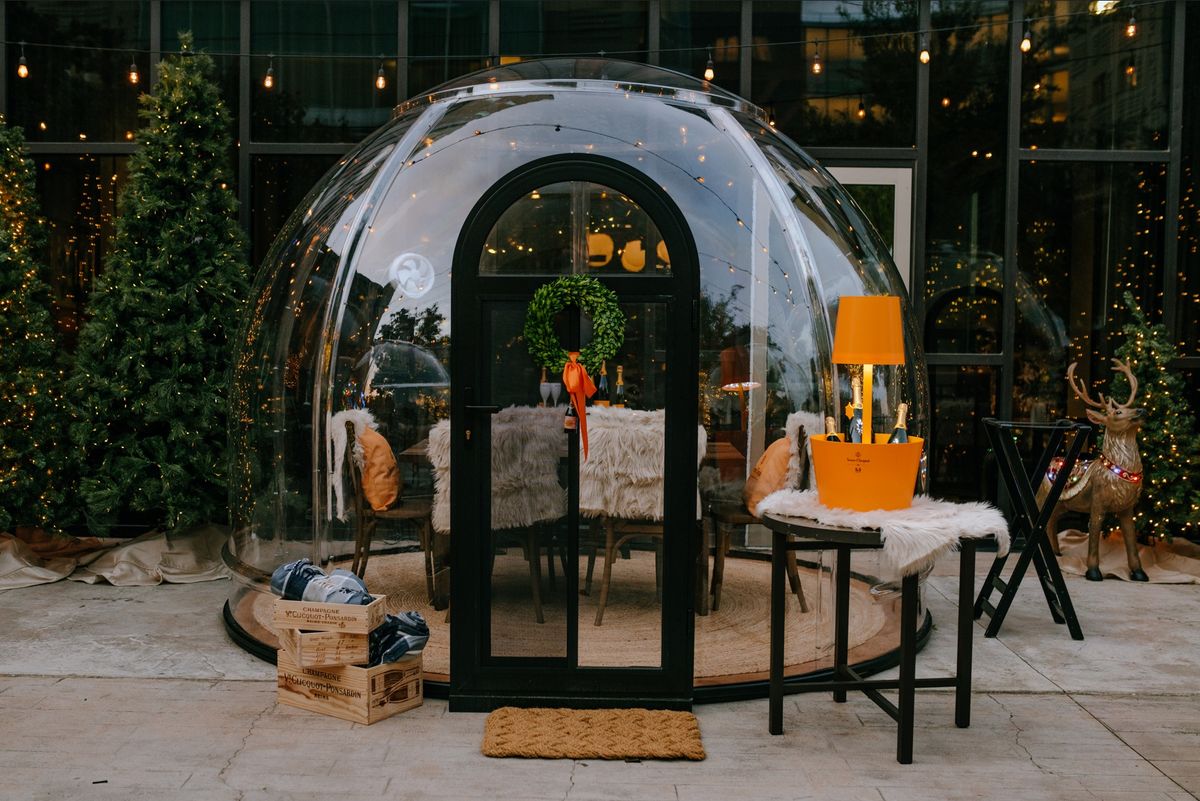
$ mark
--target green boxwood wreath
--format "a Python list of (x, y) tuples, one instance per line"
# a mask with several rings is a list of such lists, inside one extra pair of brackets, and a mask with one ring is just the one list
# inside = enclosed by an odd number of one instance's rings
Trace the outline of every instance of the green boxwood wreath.
[(625, 317), (619, 307), (616, 294), (594, 277), (579, 275), (570, 275), (558, 278), (536, 290), (527, 308), (524, 330), (524, 335), (529, 353), (537, 364), (557, 373), (562, 370), (568, 358), (568, 351), (560, 345), (554, 329), (554, 316), (569, 305), (576, 305), (592, 319), (592, 341), (580, 351), (580, 361), (590, 374), (596, 374), (602, 361), (612, 359), (617, 353), (624, 340)]

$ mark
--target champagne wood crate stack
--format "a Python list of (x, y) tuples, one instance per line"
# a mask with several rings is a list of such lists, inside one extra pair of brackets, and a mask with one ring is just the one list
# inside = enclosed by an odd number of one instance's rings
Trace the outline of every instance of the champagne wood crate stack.
[(360, 666), (369, 661), (369, 635), (385, 619), (384, 596), (377, 596), (371, 604), (363, 606), (276, 599), (274, 619), (281, 647), (277, 659), (278, 702), (367, 725), (423, 704), (422, 656), (419, 651), (398, 661), (371, 667)]

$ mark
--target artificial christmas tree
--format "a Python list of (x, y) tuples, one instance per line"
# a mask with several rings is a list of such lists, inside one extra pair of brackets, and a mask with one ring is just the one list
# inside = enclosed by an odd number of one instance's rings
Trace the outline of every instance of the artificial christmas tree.
[(80, 493), (90, 529), (102, 535), (119, 523), (172, 528), (203, 521), (225, 521), (227, 509), (226, 385), (233, 337), (247, 290), (245, 250), (229, 168), (230, 119), (214, 79), (213, 61), (206, 55), (190, 53), (191, 36), (181, 35), (183, 54), (164, 59), (155, 92), (141, 97), (139, 149), (130, 159), (129, 179), (121, 200), (112, 260), (90, 301), (91, 317), (83, 327), (69, 391), (77, 409), (70, 436), (83, 465)]
[[(1130, 366), (1139, 386), (1138, 406), (1144, 410), (1143, 423), (1138, 438), (1144, 473), (1142, 496), (1133, 521), (1140, 534), (1160, 539), (1179, 534), (1194, 534), (1200, 522), (1200, 436), (1188, 404), (1183, 377), (1168, 366), (1178, 355), (1166, 326), (1161, 324), (1152, 325), (1130, 291), (1123, 296), (1131, 318), (1121, 328), (1124, 341), (1114, 354)], [(1120, 374), (1114, 376), (1108, 395), (1114, 398), (1127, 397), (1129, 390), (1128, 380)]]
[(43, 267), (39, 260), (44, 248), (44, 222), (40, 217), (36, 196), (34, 166), (24, 155), (24, 137), (19, 129), (8, 125), (0, 116), (0, 344), (0, 531), (12, 530), (17, 524), (50, 527), (52, 515), (63, 496), (63, 463), (67, 455), (56, 446), (67, 418), (62, 402), (62, 372), (59, 365), (50, 308), (50, 291), (41, 274)]

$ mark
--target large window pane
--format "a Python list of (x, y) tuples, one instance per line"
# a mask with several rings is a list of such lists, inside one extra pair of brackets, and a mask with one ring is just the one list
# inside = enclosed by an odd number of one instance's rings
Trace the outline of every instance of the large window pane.
[(740, 49), (740, 3), (717, 0), (706, 2), (686, 2), (682, 0), (662, 0), (660, 10), (661, 65), (698, 77), (702, 76), (711, 53), (715, 74), (713, 83), (735, 93), (739, 91)]
[(925, 348), (930, 352), (1000, 352), (1002, 319), (1005, 159), (1005, 116), (1007, 85), (1007, 2), (982, 3), (944, 0), (933, 5), (933, 28), (945, 31), (933, 41), (933, 54), (939, 69), (930, 71), (929, 151), (925, 285)]
[[(30, 141), (126, 141), (137, 128), (137, 95), (149, 86), (149, 2), (57, 2), (9, 2), (5, 4), (6, 23), (8, 100), (11, 122), (22, 126)], [(29, 72), (25, 79), (17, 78), (17, 65), (23, 51)], [(137, 63), (139, 83), (134, 86), (129, 79), (129, 64)]]
[(415, 95), (458, 76), (484, 68), (488, 63), (488, 2), (484, 0), (415, 0), (409, 4), (409, 63), (408, 96)]
[(256, 265), (260, 263), (286, 219), (316, 183), (340, 157), (333, 155), (315, 156), (255, 156), (252, 166), (252, 263)]
[[(774, 116), (778, 128), (807, 146), (821, 145), (910, 146), (915, 143), (915, 104), (918, 61), (912, 36), (887, 36), (882, 34), (916, 29), (915, 3), (827, 0), (765, 0), (753, 4), (752, 99)], [(819, 52), (820, 72), (814, 73), (813, 62)], [(779, 42), (805, 42), (810, 44), (783, 45)]]
[(180, 46), (178, 34), (188, 30), (193, 34), (194, 49), (210, 53), (214, 61), (222, 98), (235, 121), (239, 108), (238, 71), (239, 58), (235, 55), (240, 51), (240, 4), (235, 0), (165, 0), (162, 4), (162, 46), (165, 52), (177, 51)]
[(127, 157), (83, 154), (66, 156), (41, 156), (37, 158), (37, 190), (47, 224), (48, 241), (47, 260), (55, 321), (68, 347), (73, 347), (88, 296), (111, 253), (117, 198), (126, 181)]
[[(1116, 149), (1135, 148), (1166, 148), (1169, 110), (1170, 50), (1172, 4), (1168, 3), (1100, 3), (1089, 0), (1046, 0), (1026, 6), (1031, 22), (1032, 48), (1023, 58), (1021, 146)], [(1135, 16), (1134, 36), (1127, 35), (1131, 14)]]
[[(354, 0), (256, 0), (251, 4), (252, 90), (252, 138), (257, 141), (326, 141), (357, 142), (387, 120), (396, 102), (395, 60), (398, 15), (395, 3)], [(383, 66), (386, 87), (380, 91), (375, 84), (379, 68)], [(266, 87), (264, 79), (270, 68), (274, 85)]]
[(643, 62), (647, 59), (648, 5), (640, 0), (622, 0), (593, 4), (583, 4), (569, 0), (516, 0), (500, 5), (501, 59), (539, 54), (592, 54), (603, 51), (617, 58)]
[(1128, 317), (1122, 295), (1129, 290), (1155, 321), (1160, 318), (1165, 164), (1081, 164), (1036, 162), (1023, 164), (1020, 171), (1017, 310), (1014, 364), (1014, 418), (1044, 420), (1083, 416), (1084, 408), (1068, 391), (1064, 376), (1068, 362), (1079, 361), (1078, 377), (1106, 386), (1111, 373), (1108, 360), (1120, 340), (1120, 327)]
[[(1183, 108), (1184, 120), (1178, 242), (1180, 257), (1176, 298), (1178, 342), (1181, 355), (1190, 356), (1200, 355), (1200, 102), (1184, 102)], [(1190, 46), (1185, 51), (1185, 98), (1200, 98), (1200, 46)], [(1200, 4), (1192, 3), (1187, 8), (1187, 29), (1192, 32), (1200, 32)]]
[(999, 370), (993, 367), (975, 366), (934, 366), (929, 369), (931, 396), (931, 439), (926, 449), (932, 493), (940, 497), (967, 499), (982, 499), (991, 495), (996, 476), (994, 469), (987, 467), (990, 457), (982, 420), (996, 415), (1000, 384)]

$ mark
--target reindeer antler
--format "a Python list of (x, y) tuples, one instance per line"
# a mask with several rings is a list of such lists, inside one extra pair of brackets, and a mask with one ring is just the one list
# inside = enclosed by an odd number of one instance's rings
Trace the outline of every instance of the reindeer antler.
[(1102, 394), (1100, 402), (1093, 400), (1090, 396), (1083, 382), (1076, 378), (1074, 372), (1078, 362), (1072, 362), (1068, 368), (1067, 373), (1067, 379), (1069, 384), (1077, 397), (1087, 405), (1097, 409), (1107, 409), (1104, 396)]
[(1116, 404), (1122, 408), (1129, 408), (1132, 404), (1135, 398), (1138, 387), (1138, 382), (1127, 363), (1123, 362), (1117, 358), (1113, 358), (1112, 361), (1115, 369), (1125, 375), (1130, 385), (1130, 392), (1128, 400), (1122, 404)]

